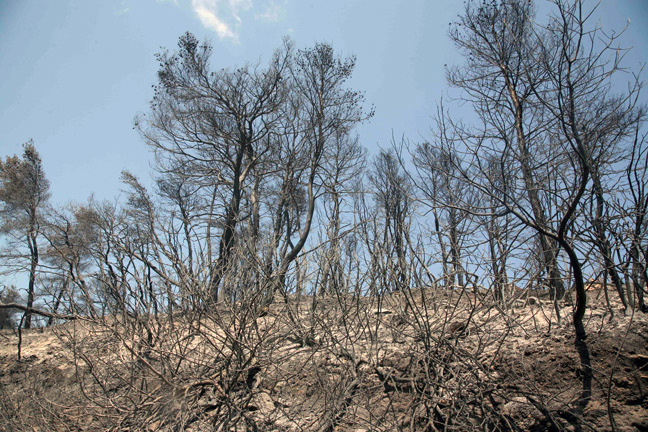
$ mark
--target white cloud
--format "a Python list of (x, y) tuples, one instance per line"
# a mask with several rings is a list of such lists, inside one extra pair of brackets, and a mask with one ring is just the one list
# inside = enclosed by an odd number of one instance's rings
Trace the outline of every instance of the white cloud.
[(253, 5), (251, 0), (191, 0), (192, 8), (200, 20), (203, 26), (216, 32), (220, 39), (228, 39), (238, 42), (240, 26), (242, 25), (241, 13), (251, 9)]
[(280, 19), (280, 15), (282, 11), (282, 7), (276, 2), (272, 0), (268, 2), (264, 11), (255, 15), (255, 19), (258, 20), (272, 22), (278, 22)]
[[(246, 18), (245, 13), (253, 9), (258, 9), (264, 11), (253, 15), (255, 19), (275, 22), (279, 20), (282, 8), (276, 0), (255, 0), (256, 5), (250, 0), (191, 0), (191, 8), (205, 27), (216, 32), (220, 39), (228, 39), (234, 42), (238, 42), (241, 28)], [(287, 1), (283, 0), (283, 4)]]
[[(193, 8), (195, 12), (198, 16), (202, 24), (207, 28), (216, 31), (220, 39), (229, 39), (238, 40), (238, 34), (234, 33), (231, 27), (218, 17), (215, 10), (206, 7), (201, 5), (194, 5)], [(197, 3), (196, 1), (191, 3)]]

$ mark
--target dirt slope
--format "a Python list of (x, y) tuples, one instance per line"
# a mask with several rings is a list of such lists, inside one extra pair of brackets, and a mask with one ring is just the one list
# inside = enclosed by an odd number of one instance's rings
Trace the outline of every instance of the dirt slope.
[[(533, 298), (511, 302), (511, 307), (502, 308), (480, 293), (421, 292), (378, 300), (343, 297), (318, 300), (289, 298), (260, 314), (243, 317), (247, 310), (232, 308), (195, 317), (180, 316), (131, 321), (118, 319), (70, 322), (51, 328), (26, 331), (22, 333), (21, 359), (17, 358), (18, 335), (6, 330), (0, 336), (0, 430), (88, 430), (257, 430), (261, 431), (524, 430), (648, 431), (648, 319), (641, 313), (624, 315), (617, 310), (612, 321), (600, 292), (590, 292), (585, 351), (577, 349), (567, 304), (562, 307), (562, 321), (558, 323), (551, 303)], [(584, 379), (582, 359), (590, 360), (592, 381)]]

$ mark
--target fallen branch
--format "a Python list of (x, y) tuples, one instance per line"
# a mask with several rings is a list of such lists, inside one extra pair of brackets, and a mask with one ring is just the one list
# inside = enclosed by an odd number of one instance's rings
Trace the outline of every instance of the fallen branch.
[(0, 303), (0, 309), (17, 309), (25, 312), (50, 318), (68, 320), (75, 320), (80, 318), (76, 315), (66, 315), (48, 312), (42, 310), (29, 307), (14, 303), (7, 303), (9, 304)]

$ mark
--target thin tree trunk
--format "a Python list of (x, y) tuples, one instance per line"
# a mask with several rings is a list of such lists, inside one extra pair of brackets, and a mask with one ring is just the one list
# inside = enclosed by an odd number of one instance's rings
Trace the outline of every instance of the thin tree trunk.
[(557, 265), (556, 255), (548, 237), (542, 231), (548, 231), (548, 223), (540, 200), (537, 192), (538, 188), (533, 175), (533, 170), (529, 164), (530, 156), (523, 123), (523, 108), (514, 85), (511, 81), (505, 68), (503, 66), (502, 69), (511, 100), (515, 108), (515, 125), (518, 150), (520, 153), (518, 160), (520, 164), (526, 191), (531, 207), (532, 212), (536, 223), (540, 229), (539, 236), (542, 253), (543, 263), (549, 277), (549, 282), (552, 298), (561, 299), (564, 297), (565, 290), (560, 271)]
[(28, 237), (29, 246), (31, 258), (28, 287), (27, 301), (26, 305), (27, 309), (25, 312), (24, 328), (28, 329), (31, 328), (32, 320), (32, 315), (31, 310), (33, 307), (34, 299), (35, 283), (36, 273), (39, 262), (39, 255), (35, 232), (31, 231)]

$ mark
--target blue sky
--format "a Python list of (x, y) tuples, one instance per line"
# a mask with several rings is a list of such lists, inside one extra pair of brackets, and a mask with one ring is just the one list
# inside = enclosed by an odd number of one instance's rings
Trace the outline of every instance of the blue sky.
[[(174, 49), (179, 36), (188, 30), (201, 39), (209, 39), (214, 47), (213, 68), (230, 67), (269, 58), (284, 36), (289, 34), (300, 48), (322, 41), (331, 43), (340, 53), (357, 55), (357, 66), (351, 86), (366, 93), (367, 102), (375, 107), (376, 117), (359, 129), (362, 143), (372, 151), (389, 144), (392, 134), (416, 141), (427, 135), (436, 104), (446, 88), (444, 66), (462, 62), (447, 38), (448, 25), (461, 10), (463, 2), (458, 0), (409, 0), (405, 1), (367, 0), (42, 0), (0, 0), (0, 157), (21, 153), (21, 145), (32, 137), (43, 159), (46, 173), (51, 182), (53, 203), (59, 205), (71, 201), (83, 202), (94, 192), (97, 199), (114, 199), (120, 192), (119, 175), (124, 168), (144, 178), (149, 177), (151, 157), (145, 145), (132, 127), (134, 115), (147, 111), (158, 66), (153, 55), (163, 47)], [(623, 41), (626, 46), (636, 46), (627, 64), (635, 68), (648, 57), (648, 0), (603, 0), (599, 17), (604, 28), (621, 28), (630, 17), (632, 21)]]

